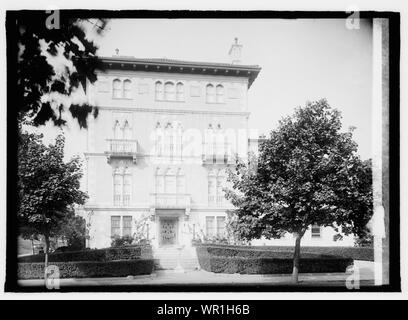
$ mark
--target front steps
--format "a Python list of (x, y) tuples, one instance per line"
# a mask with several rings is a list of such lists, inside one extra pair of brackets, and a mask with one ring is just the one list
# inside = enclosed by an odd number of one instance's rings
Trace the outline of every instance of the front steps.
[(180, 251), (177, 246), (164, 246), (166, 247), (153, 248), (153, 255), (155, 262), (155, 270), (172, 270), (176, 269), (178, 262), (180, 258), (181, 266), (185, 271), (198, 270), (200, 269), (196, 252), (196, 249), (193, 247), (185, 247)]

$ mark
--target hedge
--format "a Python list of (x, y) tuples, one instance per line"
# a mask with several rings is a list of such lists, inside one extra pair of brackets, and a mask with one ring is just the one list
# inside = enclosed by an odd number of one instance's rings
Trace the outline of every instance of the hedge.
[[(123, 277), (131, 275), (140, 275), (151, 274), (153, 270), (153, 259), (139, 259), (137, 260), (127, 260), (102, 262), (88, 261), (57, 262), (52, 264), (59, 268), (60, 278), (77, 278), (100, 277)], [(17, 272), (19, 279), (44, 279), (44, 263), (18, 263)]]
[[(278, 252), (244, 249), (246, 250), (239, 250), (236, 248), (206, 246), (197, 246), (197, 255), (201, 268), (209, 272), (222, 273), (262, 274), (288, 274), (292, 272), (293, 264), (293, 256), (291, 252), (286, 251)], [(353, 263), (354, 259), (327, 255), (321, 255), (309, 253), (302, 253), (300, 263), (300, 273), (316, 273), (345, 272), (347, 267)]]
[[(91, 249), (80, 251), (53, 253), (49, 254), (49, 262), (59, 262), (82, 261), (89, 261), (102, 262), (120, 260), (133, 260), (143, 258), (152, 258), (152, 251), (151, 246), (124, 246), (124, 247), (100, 249)], [(43, 254), (19, 257), (17, 262), (26, 263), (37, 263), (44, 262), (45, 258)]]
[[(203, 247), (211, 248), (211, 252), (215, 255), (228, 256), (255, 257), (268, 257), (272, 258), (277, 257), (277, 253), (286, 253), (292, 256), (294, 248), (293, 246), (235, 246), (220, 244), (200, 244), (196, 248)], [(301, 255), (310, 254), (315, 254), (348, 258), (356, 260), (374, 261), (374, 249), (366, 247), (319, 247), (301, 246)]]

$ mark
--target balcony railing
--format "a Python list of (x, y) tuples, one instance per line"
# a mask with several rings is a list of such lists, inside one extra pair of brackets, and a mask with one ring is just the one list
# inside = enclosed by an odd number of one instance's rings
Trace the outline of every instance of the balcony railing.
[(107, 141), (108, 143), (107, 150), (109, 150), (104, 153), (108, 156), (107, 157), (109, 163), (112, 158), (132, 158), (135, 163), (138, 150), (138, 144), (137, 140), (121, 139), (108, 139)]
[(227, 143), (221, 143), (217, 144), (205, 143), (203, 149), (203, 154), (202, 156), (203, 164), (233, 164), (234, 160), (233, 154), (231, 151), (231, 147), (230, 149), (231, 144)]
[(152, 194), (151, 195), (151, 201), (152, 205), (156, 208), (179, 208), (183, 209), (189, 207), (190, 205), (190, 195), (188, 194), (184, 194), (162, 193), (154, 193)]
[(114, 206), (118, 206), (122, 207), (122, 206), (126, 207), (130, 205), (130, 195), (114, 195)]

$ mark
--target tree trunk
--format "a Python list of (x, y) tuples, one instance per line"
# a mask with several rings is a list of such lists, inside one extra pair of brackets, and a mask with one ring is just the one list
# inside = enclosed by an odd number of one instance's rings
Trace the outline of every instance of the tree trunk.
[(44, 236), (45, 242), (45, 268), (49, 267), (48, 266), (48, 259), (50, 243), (49, 236), (47, 235)]
[(293, 261), (292, 283), (298, 283), (299, 264), (300, 260), (300, 246), (302, 235), (303, 234), (299, 233), (296, 235), (295, 246)]

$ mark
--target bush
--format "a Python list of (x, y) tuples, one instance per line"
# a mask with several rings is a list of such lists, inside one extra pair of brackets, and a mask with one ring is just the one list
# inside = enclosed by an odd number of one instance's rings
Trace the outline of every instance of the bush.
[(127, 236), (119, 237), (115, 237), (113, 238), (111, 243), (111, 247), (118, 247), (127, 246), (132, 244), (134, 239), (133, 238), (132, 236), (128, 235)]
[[(140, 260), (122, 261), (111, 261), (105, 262), (85, 261), (57, 262), (52, 264), (55, 265), (59, 268), (60, 274), (60, 278), (75, 278), (98, 277), (124, 277), (130, 275), (138, 275), (151, 274), (153, 270), (153, 259), (138, 259)], [(18, 263), (17, 273), (19, 279), (44, 279), (44, 263)]]
[[(276, 253), (283, 252), (289, 253), (290, 256), (293, 255), (294, 247), (292, 246), (241, 246), (223, 245), (219, 244), (215, 245), (209, 244), (201, 244), (195, 243), (196, 246), (205, 247), (211, 247), (210, 251), (215, 255), (228, 256), (236, 256), (234, 255), (249, 257), (276, 257)], [(357, 260), (374, 261), (374, 249), (369, 247), (315, 247), (305, 246), (301, 248), (301, 253), (303, 257), (306, 254), (313, 254), (335, 256)]]
[[(283, 274), (292, 272), (293, 264), (293, 253), (289, 251), (275, 251), (254, 249), (246, 247), (245, 249), (235, 247), (207, 246), (197, 246), (197, 252), (198, 258), (201, 268), (207, 271), (219, 273), (233, 273), (256, 274)], [(300, 270), (303, 273), (345, 272), (347, 267), (353, 263), (353, 259), (349, 258), (309, 253), (301, 253)]]
[[(81, 261), (89, 261), (102, 262), (118, 260), (133, 260), (143, 258), (150, 258), (152, 255), (152, 250), (150, 246), (124, 246), (124, 247), (100, 249), (91, 249), (80, 251), (53, 253), (49, 254), (49, 262), (58, 262)], [(17, 262), (28, 262), (37, 263), (44, 262), (45, 258), (43, 254), (19, 257)]]

